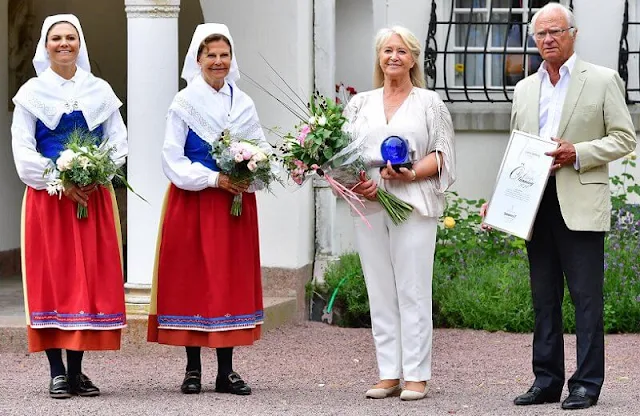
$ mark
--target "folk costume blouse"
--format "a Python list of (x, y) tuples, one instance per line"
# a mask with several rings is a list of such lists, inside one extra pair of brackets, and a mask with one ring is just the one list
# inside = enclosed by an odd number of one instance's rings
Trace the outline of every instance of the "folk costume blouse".
[[(271, 150), (262, 130), (253, 101), (250, 97), (233, 84), (226, 82), (219, 92), (212, 87), (198, 74), (185, 88), (177, 94), (168, 111), (165, 140), (163, 148), (163, 168), (166, 175), (173, 184), (184, 190), (197, 191), (210, 187), (217, 187), (219, 171), (209, 152), (213, 143), (218, 140), (224, 131), (228, 130), (232, 136), (257, 141), (260, 147), (271, 154)], [(250, 187), (249, 192), (256, 190)]]
[(11, 131), (14, 159), (19, 177), (27, 185), (37, 190), (46, 189), (46, 184), (55, 172), (46, 177), (44, 173), (47, 168), (54, 167), (55, 160), (62, 149), (62, 141), (57, 145), (57, 154), (46, 157), (39, 151), (36, 130), (45, 128), (54, 131), (59, 125), (62, 119), (81, 119), (89, 130), (95, 132), (100, 128), (108, 146), (113, 146), (115, 150), (112, 156), (117, 166), (123, 166), (128, 149), (126, 139), (127, 135), (126, 128), (118, 109), (122, 104), (105, 81), (78, 67), (74, 76), (69, 80), (64, 79), (49, 68), (23, 85), (13, 99), (15, 106)]

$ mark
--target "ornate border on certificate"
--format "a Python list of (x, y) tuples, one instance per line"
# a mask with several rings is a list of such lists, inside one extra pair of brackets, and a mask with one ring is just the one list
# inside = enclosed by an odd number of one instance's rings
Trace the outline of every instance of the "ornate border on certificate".
[(484, 223), (496, 229), (530, 241), (534, 221), (546, 186), (553, 161), (552, 157), (544, 154), (556, 149), (558, 144), (550, 139), (546, 139), (520, 131), (514, 130), (511, 135), (501, 165), (487, 212)]

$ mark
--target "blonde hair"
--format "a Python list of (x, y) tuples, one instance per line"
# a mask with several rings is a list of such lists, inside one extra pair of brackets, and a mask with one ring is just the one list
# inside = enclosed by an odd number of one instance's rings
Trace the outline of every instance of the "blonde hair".
[(421, 88), (425, 88), (426, 84), (422, 67), (418, 64), (421, 51), (420, 45), (418, 40), (412, 32), (401, 26), (392, 26), (394, 27), (380, 29), (377, 34), (375, 40), (375, 59), (373, 79), (373, 88), (381, 88), (384, 84), (384, 74), (380, 66), (379, 53), (385, 43), (396, 33), (409, 49), (414, 60), (414, 65), (410, 70), (410, 78), (413, 85)]

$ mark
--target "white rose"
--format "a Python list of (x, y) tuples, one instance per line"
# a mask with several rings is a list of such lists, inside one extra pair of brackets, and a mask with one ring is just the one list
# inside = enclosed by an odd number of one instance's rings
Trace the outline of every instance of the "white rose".
[(324, 115), (322, 116), (318, 119), (318, 123), (321, 127), (322, 126), (326, 125), (327, 121), (326, 117)]
[(267, 159), (267, 157), (264, 152), (260, 151), (254, 155), (255, 162), (259, 162), (263, 161)]
[(89, 158), (85, 156), (79, 156), (78, 158), (78, 162), (84, 170), (91, 166), (91, 162)]
[(59, 171), (63, 171), (68, 170), (71, 166), (71, 164), (76, 157), (76, 153), (69, 149), (62, 151), (56, 162), (56, 165)]
[(258, 167), (256, 162), (254, 160), (250, 160), (247, 164), (247, 168), (252, 172), (254, 172), (256, 171)]

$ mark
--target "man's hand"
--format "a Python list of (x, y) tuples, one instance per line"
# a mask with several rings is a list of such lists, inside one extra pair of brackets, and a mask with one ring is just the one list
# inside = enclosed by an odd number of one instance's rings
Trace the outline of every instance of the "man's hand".
[[(480, 217), (481, 215), (483, 221), (486, 216), (488, 208), (488, 202), (484, 202), (486, 203), (483, 203), (480, 209)], [(488, 230), (486, 231), (492, 230), (492, 227), (491, 227), (483, 222), (480, 227), (484, 230)]]
[(218, 183), (218, 187), (227, 191), (234, 195), (237, 195), (247, 190), (249, 186), (249, 181), (234, 181), (227, 175), (223, 174), (219, 174)]
[(552, 172), (566, 165), (573, 165), (576, 160), (576, 153), (574, 145), (572, 143), (560, 138), (552, 138), (552, 140), (558, 143), (559, 147), (555, 150), (550, 152), (546, 152), (545, 155), (554, 157), (554, 163), (551, 168)]

